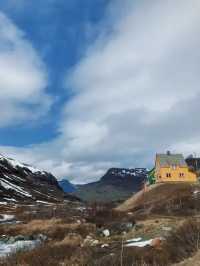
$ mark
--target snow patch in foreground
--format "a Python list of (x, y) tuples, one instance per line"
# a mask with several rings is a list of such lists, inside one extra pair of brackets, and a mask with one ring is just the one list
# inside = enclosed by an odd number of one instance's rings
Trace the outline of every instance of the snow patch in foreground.
[(140, 237), (136, 238), (135, 238), (127, 240), (126, 242), (135, 242), (142, 241), (142, 238)]
[(126, 240), (126, 242), (125, 246), (128, 247), (142, 247), (149, 246), (156, 247), (160, 246), (161, 242), (165, 240), (165, 238), (161, 237), (157, 237), (153, 239), (145, 240), (144, 240), (140, 237), (136, 238), (135, 238), (128, 240)]
[(132, 242), (125, 245), (127, 247), (141, 247), (150, 246), (152, 242), (153, 239), (148, 240), (136, 242)]
[(5, 257), (13, 253), (15, 253), (20, 250), (30, 250), (35, 248), (42, 243), (41, 242), (40, 240), (25, 240), (23, 241), (18, 241), (13, 244), (8, 244), (1, 242), (0, 243), (0, 257)]
[(3, 217), (1, 218), (0, 219), (1, 224), (2, 222), (6, 222), (14, 220), (15, 216), (14, 215), (2, 214), (1, 213), (0, 217)]
[(1, 200), (0, 205), (8, 205), (8, 203), (6, 202), (2, 202)]

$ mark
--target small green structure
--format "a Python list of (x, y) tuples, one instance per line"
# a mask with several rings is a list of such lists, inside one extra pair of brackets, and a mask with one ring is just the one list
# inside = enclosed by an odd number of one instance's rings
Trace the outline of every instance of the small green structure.
[(156, 183), (155, 172), (155, 167), (149, 171), (148, 174), (147, 179), (148, 177), (148, 184), (151, 185)]

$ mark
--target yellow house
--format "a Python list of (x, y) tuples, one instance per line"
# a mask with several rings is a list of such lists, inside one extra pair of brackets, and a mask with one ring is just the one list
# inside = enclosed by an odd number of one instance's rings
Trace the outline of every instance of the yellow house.
[(172, 154), (168, 151), (167, 154), (158, 154), (156, 155), (155, 168), (155, 181), (156, 183), (167, 182), (196, 182), (197, 180), (197, 175), (189, 170), (188, 166), (182, 154)]

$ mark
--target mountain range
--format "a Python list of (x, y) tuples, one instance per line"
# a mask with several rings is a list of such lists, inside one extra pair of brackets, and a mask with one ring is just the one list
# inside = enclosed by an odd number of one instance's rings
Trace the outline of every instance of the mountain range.
[(100, 202), (121, 201), (126, 199), (132, 195), (135, 192), (139, 191), (142, 187), (147, 175), (147, 170), (143, 168), (126, 169), (126, 168), (110, 168), (103, 177), (98, 181), (82, 185), (73, 185), (66, 179), (59, 181), (50, 173), (36, 168), (27, 164), (22, 163), (16, 160), (0, 155), (0, 202), (5, 204), (11, 202), (15, 203), (20, 202), (26, 203), (27, 202), (57, 202), (62, 201), (65, 199), (72, 200), (76, 200), (80, 199), (87, 202)]
[(122, 201), (130, 197), (134, 193), (140, 190), (143, 186), (145, 180), (147, 176), (147, 169), (143, 168), (125, 169), (127, 168), (110, 168), (106, 173), (99, 181), (86, 184), (82, 185), (76, 185), (76, 190), (71, 194), (75, 195), (81, 199), (88, 202), (103, 202), (118, 201)]

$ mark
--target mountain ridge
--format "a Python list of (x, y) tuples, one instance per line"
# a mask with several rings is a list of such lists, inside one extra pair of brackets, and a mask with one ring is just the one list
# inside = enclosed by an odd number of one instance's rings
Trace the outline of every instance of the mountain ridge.
[(119, 201), (124, 200), (131, 196), (135, 192), (136, 192), (142, 188), (143, 184), (146, 179), (147, 175), (147, 168), (135, 168), (131, 169), (125, 168), (110, 168), (100, 180), (98, 181), (82, 185), (76, 185), (77, 190), (73, 194), (77, 196), (83, 200), (90, 202), (100, 202)]
[(40, 201), (57, 202), (63, 200), (64, 196), (64, 193), (62, 189), (59, 185), (57, 180), (55, 176), (50, 173), (38, 169), (30, 165), (21, 163), (16, 160), (0, 155), (0, 201), (5, 203), (12, 202), (27, 202)]

